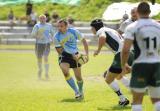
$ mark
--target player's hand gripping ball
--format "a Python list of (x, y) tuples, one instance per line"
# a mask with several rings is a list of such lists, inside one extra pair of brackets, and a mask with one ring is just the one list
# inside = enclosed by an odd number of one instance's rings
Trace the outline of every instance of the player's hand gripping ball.
[(78, 61), (78, 63), (82, 65), (87, 63), (88, 62), (88, 58), (87, 55), (79, 54)]
[(82, 65), (87, 63), (88, 61), (88, 56), (87, 55), (79, 54), (78, 55), (77, 54), (75, 58), (78, 63)]

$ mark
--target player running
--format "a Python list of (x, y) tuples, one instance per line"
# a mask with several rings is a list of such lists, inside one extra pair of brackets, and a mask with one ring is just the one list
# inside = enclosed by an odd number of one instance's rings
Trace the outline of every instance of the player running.
[[(64, 75), (66, 80), (70, 87), (74, 90), (76, 99), (83, 98), (83, 81), (81, 73), (81, 64), (78, 63), (77, 60), (79, 52), (78, 51), (77, 44), (77, 40), (79, 40), (83, 43), (84, 47), (85, 53), (88, 59), (88, 45), (85, 39), (81, 33), (77, 30), (72, 28), (68, 28), (68, 26), (67, 21), (63, 20), (58, 21), (58, 31), (55, 35), (54, 37), (55, 47), (59, 55), (59, 64), (62, 71)], [(72, 68), (74, 72), (75, 76), (75, 77), (77, 81), (78, 89), (77, 87), (74, 80), (71, 76), (69, 72), (69, 69)]]
[[(114, 59), (111, 66), (110, 66), (109, 70), (104, 73), (107, 73), (106, 77), (105, 75), (105, 80), (107, 84), (111, 87), (118, 96), (120, 100), (119, 101), (119, 105), (124, 106), (129, 104), (129, 100), (123, 95), (117, 82), (118, 81), (114, 80), (122, 74), (128, 72), (122, 72), (121, 64), (120, 55), (122, 49), (123, 43), (123, 39), (120, 34), (116, 31), (112, 29), (106, 27), (105, 28), (103, 23), (101, 19), (96, 19), (91, 22), (92, 32), (98, 36), (99, 37), (98, 48), (94, 53), (94, 56), (98, 55), (100, 52), (103, 46), (107, 46), (113, 53), (114, 55)], [(124, 85), (128, 87), (129, 85), (129, 80), (125, 78), (122, 76), (121, 80)], [(128, 62), (131, 66), (133, 58), (133, 53), (131, 52), (130, 54), (130, 58)]]
[(38, 75), (39, 79), (41, 79), (42, 73), (42, 58), (44, 55), (44, 59), (45, 75), (46, 79), (49, 79), (49, 74), (48, 76), (49, 68), (48, 58), (50, 51), (50, 44), (52, 40), (52, 36), (53, 36), (55, 32), (51, 24), (47, 23), (46, 22), (46, 16), (44, 15), (40, 15), (39, 18), (40, 23), (35, 24), (35, 26), (33, 28), (31, 35), (36, 38), (35, 50), (38, 61)]

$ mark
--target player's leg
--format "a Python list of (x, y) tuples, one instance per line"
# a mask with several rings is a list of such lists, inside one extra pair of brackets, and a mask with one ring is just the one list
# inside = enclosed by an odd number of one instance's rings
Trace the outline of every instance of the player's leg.
[(129, 102), (126, 97), (125, 97), (121, 91), (117, 81), (116, 82), (116, 77), (119, 75), (114, 73), (108, 72), (108, 74), (107, 74), (105, 79), (106, 83), (110, 86), (111, 90), (112, 88), (115, 93), (116, 93), (120, 100), (119, 103), (120, 105), (124, 106), (129, 104)]
[(116, 82), (116, 78), (120, 75), (122, 71), (120, 59), (120, 53), (116, 54), (113, 60), (112, 64), (109, 69), (105, 79), (106, 83), (111, 87), (118, 96), (120, 99), (119, 104), (123, 106), (127, 105), (128, 103), (129, 105), (129, 102), (126, 98), (122, 93), (119, 86), (117, 80)]
[(50, 51), (50, 44), (45, 44), (45, 49), (43, 54), (44, 56), (44, 61), (45, 75), (46, 79), (49, 79), (49, 74), (48, 76), (49, 69), (49, 65), (48, 58)]
[[(124, 75), (131, 73), (131, 71), (127, 70), (124, 71), (124, 69), (119, 76), (118, 75), (117, 80), (120, 80), (121, 82), (125, 87), (129, 88), (129, 85), (130, 81), (128, 77)], [(132, 51), (130, 51), (129, 56), (128, 62), (129, 66), (132, 66), (132, 64), (134, 60), (134, 52)], [(120, 61), (121, 61), (121, 60), (120, 59)]]
[[(139, 64), (137, 63), (138, 64), (135, 63), (132, 67), (132, 71), (130, 85), (132, 93), (133, 98), (132, 107), (132, 111), (142, 111), (142, 102), (144, 93), (145, 93), (148, 86), (148, 79), (146, 78), (149, 78), (150, 68), (150, 67), (146, 65), (143, 63), (144, 64), (140, 63)], [(145, 71), (144, 69), (145, 67)]]
[(160, 87), (151, 87), (151, 85), (148, 89), (151, 99), (151, 100), (155, 107), (155, 111), (160, 111)]
[(83, 81), (81, 73), (81, 67), (76, 67), (78, 68), (73, 68), (74, 73), (77, 81), (78, 89), (79, 87), (79, 92), (82, 98), (83, 98), (84, 95), (82, 94), (84, 93), (83, 90)]
[(151, 75), (150, 73), (151, 78), (149, 78), (150, 87), (148, 89), (151, 99), (152, 103), (154, 104), (155, 108), (156, 111), (160, 111), (160, 81), (159, 83), (160, 79), (160, 63), (154, 63), (153, 65), (152, 63), (150, 67), (153, 68), (151, 72), (150, 71)]
[(42, 61), (43, 51), (42, 44), (35, 44), (35, 51), (37, 58), (38, 72), (38, 78), (41, 79), (42, 73)]
[(120, 81), (125, 87), (129, 89), (129, 85), (130, 81), (128, 77), (123, 74), (125, 73), (123, 73), (119, 74), (119, 75), (116, 79)]
[(142, 105), (143, 97), (145, 90), (137, 89), (132, 89), (132, 99), (133, 97), (132, 104), (132, 111), (142, 111)]
[(79, 92), (76, 85), (74, 80), (71, 76), (69, 72), (70, 64), (68, 63), (60, 63), (60, 67), (63, 73), (66, 80), (70, 87), (74, 90), (76, 97), (76, 98), (79, 97)]

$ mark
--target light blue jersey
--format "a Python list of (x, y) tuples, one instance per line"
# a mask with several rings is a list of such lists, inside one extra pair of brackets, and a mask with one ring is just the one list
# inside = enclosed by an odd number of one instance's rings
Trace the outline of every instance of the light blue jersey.
[(36, 43), (44, 44), (49, 43), (52, 41), (52, 38), (55, 32), (55, 31), (51, 24), (47, 23), (44, 24), (38, 23), (36, 24), (35, 25), (33, 28), (31, 35), (36, 38)]
[(66, 53), (75, 54), (77, 51), (78, 53), (77, 40), (82, 40), (83, 38), (82, 34), (77, 30), (72, 28), (68, 28), (66, 32), (66, 33), (57, 32), (54, 36), (54, 40), (55, 46), (56, 48), (61, 47), (65, 50), (64, 51), (68, 52)]

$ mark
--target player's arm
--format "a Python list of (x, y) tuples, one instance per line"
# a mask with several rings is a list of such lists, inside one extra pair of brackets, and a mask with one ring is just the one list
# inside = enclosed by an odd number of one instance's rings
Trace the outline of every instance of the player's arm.
[(55, 35), (53, 39), (54, 39), (54, 42), (55, 48), (58, 54), (61, 55), (61, 54), (63, 50), (63, 48), (60, 44)]
[(81, 31), (75, 30), (75, 33), (78, 38), (78, 40), (80, 40), (83, 44), (85, 52), (85, 53), (88, 57), (89, 53), (88, 48), (88, 44), (86, 40), (82, 34), (82, 33), (79, 32)]
[(54, 41), (52, 37), (54, 36), (55, 32), (55, 30), (53, 26), (51, 24), (50, 29), (51, 37), (52, 43)]
[(35, 25), (32, 30), (31, 35), (33, 38), (37, 38), (38, 31), (38, 27)]
[(88, 47), (88, 44), (85, 38), (84, 38), (80, 41), (82, 42), (84, 47), (85, 53), (88, 57), (89, 54)]
[(127, 63), (129, 56), (130, 49), (133, 43), (133, 40), (127, 39), (126, 40), (125, 38), (124, 43), (121, 55), (121, 65), (123, 69)]
[(129, 72), (131, 69), (127, 63), (128, 61), (130, 49), (133, 43), (134, 37), (134, 27), (132, 26), (128, 26), (125, 31), (124, 36), (125, 38), (124, 43), (121, 54), (121, 66), (123, 70), (126, 70), (126, 68)]
[(105, 44), (106, 38), (105, 36), (100, 36), (98, 42), (98, 49), (94, 52), (94, 56), (98, 55), (100, 52), (102, 48)]
[(87, 57), (89, 61), (89, 53), (88, 48), (89, 50), (88, 45), (88, 44), (86, 40), (82, 34), (82, 33), (79, 32), (81, 31), (75, 30), (75, 33), (78, 38), (77, 39), (81, 41), (83, 44), (85, 52), (85, 54)]

